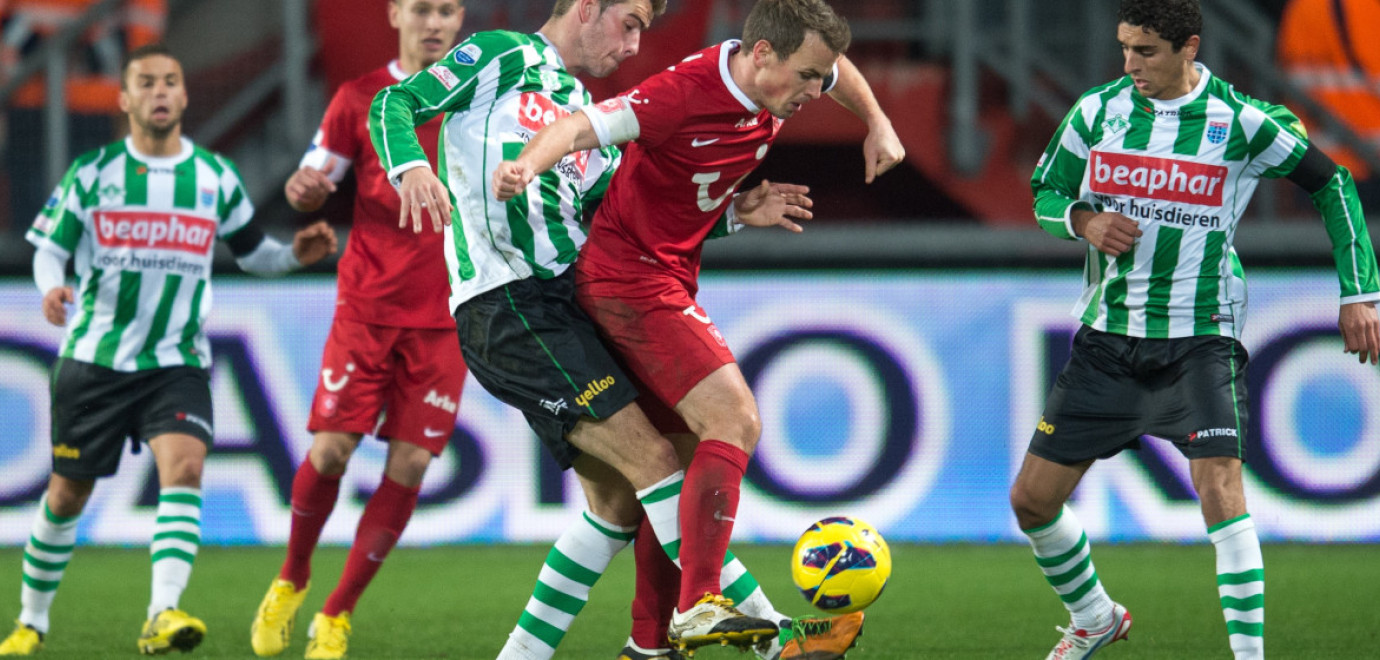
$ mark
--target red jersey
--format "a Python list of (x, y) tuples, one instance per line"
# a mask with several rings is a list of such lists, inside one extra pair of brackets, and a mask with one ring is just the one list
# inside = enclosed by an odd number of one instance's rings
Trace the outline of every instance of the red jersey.
[[(337, 318), (384, 326), (434, 329), (455, 328), (448, 309), (449, 287), (443, 253), (444, 235), (428, 231), (416, 235), (408, 228), (398, 228), (401, 200), (383, 171), (369, 135), (367, 115), (376, 92), (407, 77), (394, 60), (386, 66), (343, 84), (332, 98), (310, 150), (303, 157), (300, 165), (323, 168), (332, 156), (337, 160), (329, 178), (338, 182), (352, 165), (355, 169), (358, 191), (354, 201), (352, 229), (338, 267)], [(418, 139), (434, 168), (442, 116), (416, 128)]]
[(703, 242), (725, 211), (739, 185), (764, 158), (783, 121), (753, 104), (731, 78), (728, 58), (739, 49), (738, 41), (729, 41), (694, 54), (621, 95), (629, 101), (639, 123), (639, 137), (625, 148), (623, 159), (593, 220), (590, 234), (578, 260), (581, 271), (596, 277), (603, 274), (625, 277), (643, 274), (672, 275), (694, 295)]

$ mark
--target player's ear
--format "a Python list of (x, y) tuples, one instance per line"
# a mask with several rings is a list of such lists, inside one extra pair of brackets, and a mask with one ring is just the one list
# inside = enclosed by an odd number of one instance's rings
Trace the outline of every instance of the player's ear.
[(775, 51), (771, 44), (766, 39), (761, 39), (752, 45), (753, 64), (758, 68), (764, 68), (775, 56)]
[(394, 29), (400, 29), (400, 16), (402, 8), (401, 5), (405, 0), (389, 0), (388, 5), (388, 17), (390, 26)]
[(1200, 46), (1200, 37), (1197, 35), (1193, 35), (1188, 38), (1182, 49), (1187, 60), (1191, 61), (1195, 60)]

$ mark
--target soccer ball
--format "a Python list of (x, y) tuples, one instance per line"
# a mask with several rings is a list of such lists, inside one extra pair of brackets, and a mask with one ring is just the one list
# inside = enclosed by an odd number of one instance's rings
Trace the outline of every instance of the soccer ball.
[(792, 576), (796, 585), (811, 604), (829, 614), (843, 614), (858, 611), (870, 605), (880, 596), (891, 573), (892, 561), (887, 543), (873, 526), (859, 519), (846, 517), (829, 517), (814, 523), (802, 535), (795, 546), (792, 561)]

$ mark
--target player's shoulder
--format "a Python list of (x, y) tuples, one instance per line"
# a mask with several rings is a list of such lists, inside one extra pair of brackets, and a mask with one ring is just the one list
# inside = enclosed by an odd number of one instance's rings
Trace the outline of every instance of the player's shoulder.
[(476, 33), (465, 39), (448, 53), (444, 61), (451, 65), (468, 66), (482, 65), (495, 58), (519, 48), (527, 47), (540, 49), (545, 47), (546, 43), (536, 36), (508, 30), (491, 30)]
[(232, 160), (220, 153), (199, 144), (192, 142), (192, 157), (199, 162), (204, 164), (220, 177), (228, 173), (238, 177), (238, 168)]
[(1302, 122), (1293, 111), (1286, 106), (1255, 97), (1241, 91), (1230, 83), (1219, 77), (1213, 76), (1209, 82), (1207, 93), (1230, 105), (1244, 123), (1253, 126), (1258, 126), (1266, 122), (1272, 122), (1288, 130), (1298, 137), (1307, 138), (1307, 131)]
[(1129, 95), (1135, 86), (1130, 76), (1123, 76), (1089, 89), (1081, 95), (1075, 105), (1079, 107), (1100, 106), (1105, 105), (1112, 100), (1123, 95)]

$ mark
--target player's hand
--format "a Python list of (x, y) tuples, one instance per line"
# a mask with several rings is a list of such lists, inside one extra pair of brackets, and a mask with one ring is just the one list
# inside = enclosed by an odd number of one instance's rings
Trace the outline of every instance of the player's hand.
[(410, 219), (414, 233), (421, 233), (423, 213), (428, 214), (431, 219), (433, 231), (440, 233), (451, 221), (452, 208), (449, 192), (429, 167), (415, 167), (404, 172), (401, 176), (401, 183), (399, 190), (401, 205), (399, 228), (406, 228)]
[(298, 170), (290, 177), (285, 186), (285, 194), (290, 205), (299, 212), (311, 212), (317, 210), (324, 204), (327, 197), (337, 189), (336, 185), (330, 178), (338, 164), (336, 156), (330, 156), (322, 169), (303, 167)]
[(792, 220), (808, 220), (812, 218), (811, 208), (813, 203), (808, 196), (809, 188), (801, 185), (773, 183), (763, 179), (761, 184), (748, 191), (736, 196), (733, 202), (738, 221), (745, 225), (761, 227), (779, 226), (797, 233), (803, 231), (802, 227)]
[(304, 266), (310, 265), (337, 251), (337, 239), (334, 232), (325, 221), (318, 221), (295, 233), (293, 241), (293, 255)]
[(1380, 364), (1380, 322), (1377, 318), (1376, 302), (1360, 302), (1341, 305), (1339, 315), (1339, 328), (1344, 341), (1345, 353), (1359, 354), (1359, 362), (1363, 364), (1369, 361), (1372, 365)]
[(61, 327), (65, 325), (67, 318), (67, 313), (65, 305), (75, 303), (74, 290), (69, 286), (59, 286), (51, 289), (45, 294), (41, 304), (44, 317), (53, 325)]
[(1129, 250), (1134, 243), (1135, 239), (1143, 235), (1136, 221), (1122, 214), (1114, 212), (1102, 212), (1094, 215), (1080, 228), (1075, 227), (1077, 233), (1084, 238), (1098, 250), (1112, 257), (1116, 257)]
[(498, 201), (506, 202), (516, 196), (527, 187), (535, 176), (533, 169), (514, 161), (503, 161), (495, 168), (492, 179), (492, 192)]
[(891, 169), (901, 162), (905, 156), (905, 151), (889, 120), (883, 120), (872, 127), (867, 136), (863, 146), (865, 162), (865, 182), (871, 184), (877, 177)]

